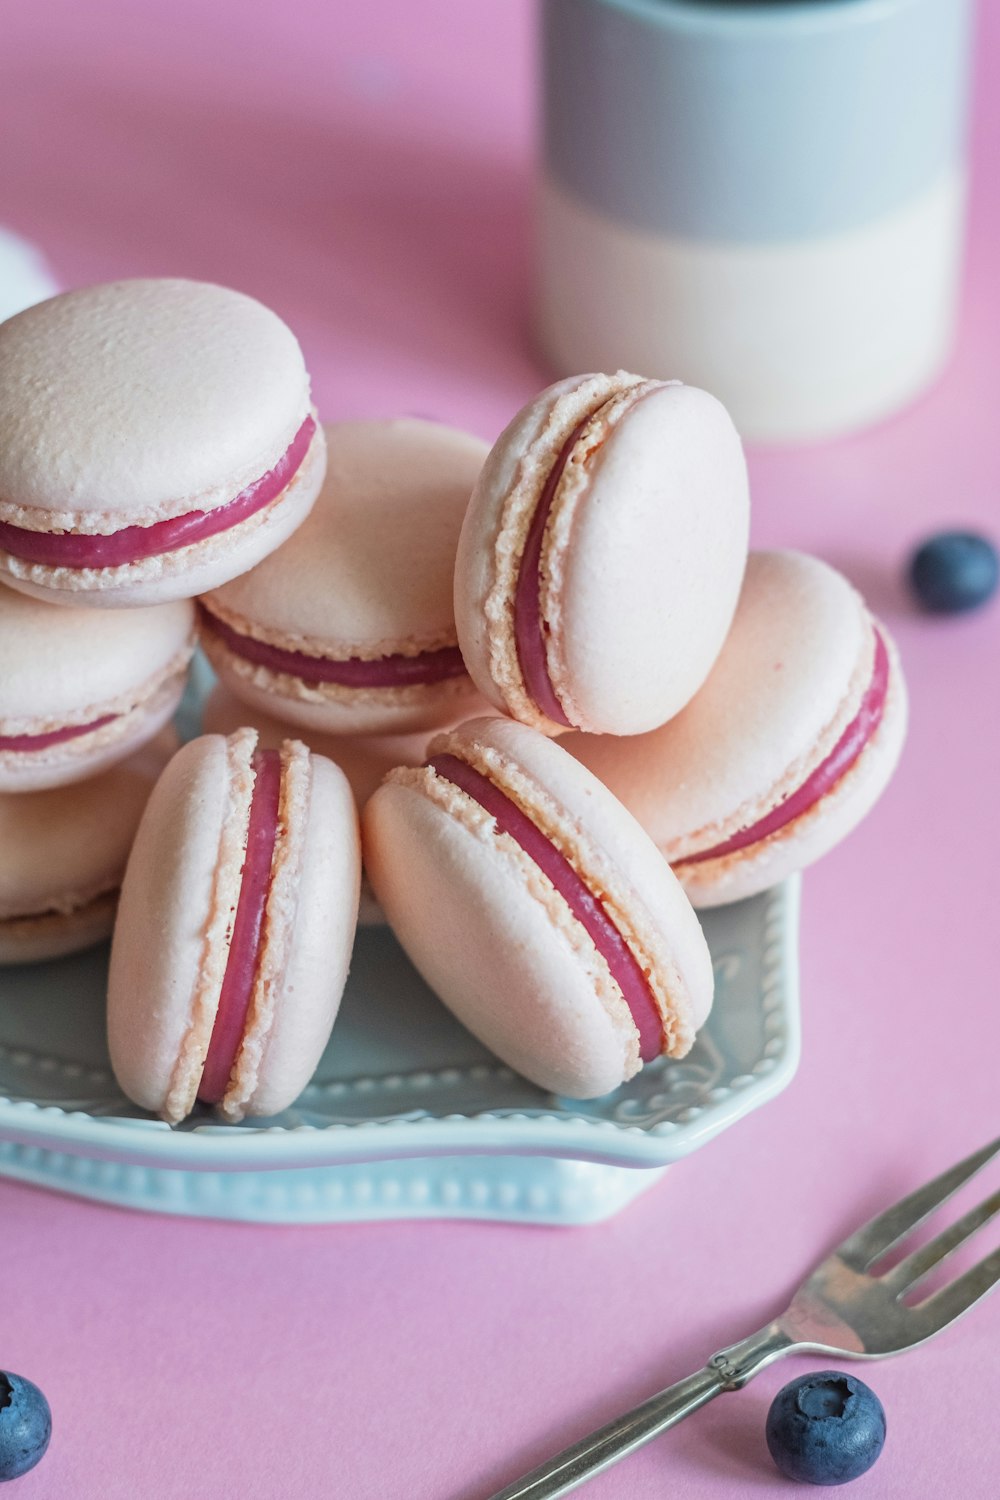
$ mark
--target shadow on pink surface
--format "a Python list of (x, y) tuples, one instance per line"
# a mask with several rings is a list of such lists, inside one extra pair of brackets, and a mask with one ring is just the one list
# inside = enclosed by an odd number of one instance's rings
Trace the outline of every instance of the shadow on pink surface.
[[(568, 1446), (666, 1386), (702, 1367), (717, 1348), (723, 1347), (741, 1332), (763, 1326), (794, 1290), (793, 1282), (774, 1304), (747, 1301), (746, 1327), (735, 1328), (731, 1317), (710, 1316), (697, 1334), (672, 1337), (669, 1329), (664, 1330), (662, 1353), (640, 1365), (619, 1370), (620, 1359), (610, 1351), (607, 1383), (599, 1399), (580, 1402), (570, 1418), (553, 1425), (529, 1443), (511, 1444), (510, 1455), (483, 1473), (471, 1475), (466, 1488), (448, 1496), (446, 1500), (484, 1500)], [(679, 1459), (752, 1488), (758, 1479), (773, 1484), (774, 1470), (763, 1442), (763, 1425), (769, 1399), (760, 1387), (728, 1400), (720, 1399), (706, 1412), (698, 1413), (643, 1449), (645, 1462), (662, 1464), (664, 1482), (668, 1482)], [(627, 1493), (630, 1458), (613, 1469), (622, 1494)], [(704, 1419), (712, 1412), (725, 1418), (708, 1429)], [(567, 1390), (573, 1387), (572, 1369), (567, 1367)], [(791, 1371), (799, 1361), (790, 1360), (781, 1368)]]

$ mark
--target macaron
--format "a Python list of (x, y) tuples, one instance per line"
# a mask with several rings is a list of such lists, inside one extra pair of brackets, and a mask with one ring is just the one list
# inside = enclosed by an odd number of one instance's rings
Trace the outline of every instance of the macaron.
[(907, 698), (897, 652), (885, 626), (872, 618), (860, 596), (840, 574), (816, 558), (788, 551), (751, 553), (733, 629), (707, 682), (683, 712), (660, 729), (629, 740), (568, 734), (560, 743), (603, 781), (638, 819), (672, 866), (695, 906), (708, 907), (750, 896), (819, 859), (857, 825), (885, 789), (898, 762), (906, 732)]
[(173, 758), (154, 790), (136, 836), (122, 888), (112, 947), (108, 995), (108, 1044), (116, 1077), (129, 1099), (174, 1124), (186, 1118), (200, 1098), (230, 1120), (278, 1113), (292, 1103), (308, 1082), (330, 1037), (347, 973), (357, 913), (360, 861), (357, 815), (348, 782), (336, 766), (290, 739), (278, 750), (261, 750), (255, 732), (245, 728), (226, 738), (211, 734), (190, 742)]
[(78, 781), (108, 767), (157, 734), (172, 715), (182, 695), (195, 642), (193, 605), (187, 600), (140, 608), (129, 612), (57, 609), (0, 585), (0, 640), (3, 644), (3, 669), (0, 673), (0, 793), (33, 791)]
[(574, 376), (549, 387), (518, 413), (490, 452), (472, 496), (460, 538), (455, 577), (455, 608), (459, 642), (473, 680), (495, 708), (551, 736), (573, 728), (628, 736), (657, 727), (679, 711), (704, 681), (725, 639), (737, 602), (748, 546), (749, 505), (747, 476), (740, 440), (723, 405), (697, 388), (622, 373)]
[(169, 728), (120, 764), (85, 782), (17, 796), (0, 795), (0, 966), (57, 958), (90, 947), (111, 935), (119, 888), (138, 823), (156, 779), (177, 747), (176, 734)]
[(460, 721), (484, 706), (469, 678), (458, 645), (451, 595), (455, 556), (466, 505), (488, 448), (478, 438), (432, 422), (407, 420), (345, 423), (327, 426), (328, 470), (320, 496), (307, 522), (284, 547), (246, 575), (208, 593), (200, 602), (203, 645), (221, 679), (250, 705), (308, 729), (337, 734), (413, 733)]
[(110, 607), (140, 605), (193, 596), (249, 569), (286, 540), (308, 513), (322, 481), (325, 445), (311, 406), (308, 376), (296, 338), (276, 315), (251, 298), (223, 287), (181, 280), (133, 280), (70, 292), (35, 305), (0, 325), (0, 577), (25, 592), (52, 602)]
[(683, 1057), (708, 1013), (713, 995), (712, 963), (700, 925), (683, 891), (651, 841), (609, 792), (555, 742), (513, 720), (478, 719), (433, 739), (423, 768), (394, 770), (362, 813), (365, 855), (370, 881), (391, 925), (416, 967), (449, 1008), (493, 1053), (544, 1089), (579, 1099), (605, 1094), (659, 1056)]

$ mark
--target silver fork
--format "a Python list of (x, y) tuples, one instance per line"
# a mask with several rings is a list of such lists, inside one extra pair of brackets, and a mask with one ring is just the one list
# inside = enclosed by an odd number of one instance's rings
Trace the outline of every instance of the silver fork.
[(668, 1387), (492, 1496), (490, 1500), (557, 1500), (657, 1436), (725, 1391), (739, 1390), (762, 1369), (785, 1355), (806, 1352), (850, 1358), (878, 1358), (911, 1350), (948, 1326), (992, 1290), (1000, 1278), (1000, 1248), (914, 1306), (900, 1300), (1000, 1210), (1000, 1190), (992, 1194), (938, 1235), (879, 1276), (871, 1270), (1000, 1151), (1000, 1137), (870, 1221), (846, 1239), (801, 1285), (787, 1310), (759, 1332), (716, 1353), (701, 1371)]

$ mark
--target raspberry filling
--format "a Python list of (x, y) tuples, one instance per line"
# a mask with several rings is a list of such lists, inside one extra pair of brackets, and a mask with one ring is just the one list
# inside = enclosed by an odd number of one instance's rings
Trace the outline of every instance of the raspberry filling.
[(255, 774), (241, 884), (219, 1003), (198, 1094), (200, 1100), (213, 1104), (220, 1102), (226, 1092), (244, 1033), (259, 957), (263, 921), (270, 884), (273, 855), (277, 837), (281, 774), (280, 752), (276, 750), (255, 751), (252, 762)]
[(527, 692), (537, 707), (552, 721), (566, 727), (572, 727), (556, 695), (549, 675), (546, 648), (547, 628), (541, 614), (541, 561), (545, 530), (559, 484), (574, 447), (595, 413), (589, 413), (570, 433), (548, 475), (532, 515), (519, 567), (514, 600), (514, 628), (519, 667)]
[(353, 657), (342, 659), (312, 656), (306, 653), (280, 648), (241, 634), (212, 614), (202, 603), (198, 605), (202, 625), (219, 638), (231, 652), (250, 662), (275, 672), (293, 676), (308, 684), (331, 683), (352, 688), (397, 688), (418, 685), (429, 685), (464, 675), (466, 670), (459, 647), (451, 646), (422, 652), (414, 656), (391, 654), (372, 660)]
[(86, 724), (69, 726), (65, 728), (34, 735), (0, 736), (0, 752), (29, 752), (41, 750), (93, 732), (114, 721), (120, 715), (110, 714)]
[(549, 879), (586, 931), (606, 963), (625, 1000), (639, 1034), (640, 1056), (647, 1063), (664, 1051), (663, 1027), (647, 975), (599, 898), (589, 888), (560, 851), (504, 792), (468, 763), (450, 753), (432, 757), (426, 765), (474, 799), (494, 818), (498, 832), (508, 833)]
[(855, 762), (877, 729), (882, 718), (888, 689), (889, 661), (884, 639), (876, 628), (873, 675), (856, 717), (847, 727), (828, 757), (814, 770), (804, 783), (757, 822), (741, 830), (727, 840), (707, 850), (683, 857), (674, 863), (680, 866), (698, 863), (730, 854), (766, 838), (787, 825), (812, 807), (830, 791)]
[(129, 526), (108, 535), (35, 531), (0, 522), (0, 549), (25, 562), (47, 566), (75, 568), (106, 568), (132, 563), (177, 550), (226, 531), (263, 509), (281, 494), (301, 466), (316, 429), (315, 420), (309, 415), (276, 465), (230, 501), (209, 511), (196, 511), (147, 526)]

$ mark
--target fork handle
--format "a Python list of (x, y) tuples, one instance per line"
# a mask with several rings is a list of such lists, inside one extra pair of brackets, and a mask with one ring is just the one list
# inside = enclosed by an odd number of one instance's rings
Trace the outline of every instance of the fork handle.
[(704, 1405), (726, 1388), (725, 1375), (708, 1365), (697, 1373), (679, 1381), (606, 1425), (494, 1495), (489, 1500), (555, 1500), (601, 1472)]
[(763, 1367), (792, 1349), (792, 1341), (774, 1324), (767, 1329), (719, 1353), (702, 1370), (671, 1385), (493, 1495), (489, 1500), (557, 1500), (687, 1417), (725, 1390), (739, 1389)]

